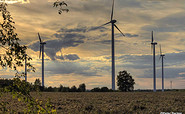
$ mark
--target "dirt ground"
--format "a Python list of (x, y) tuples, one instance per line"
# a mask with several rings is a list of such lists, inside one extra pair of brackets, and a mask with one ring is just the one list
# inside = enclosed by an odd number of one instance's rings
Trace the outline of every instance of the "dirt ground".
[[(40, 95), (35, 93), (32, 93), (33, 96), (37, 98), (43, 100), (47, 100), (48, 98), (52, 98), (51, 99), (52, 104), (56, 107), (57, 111), (58, 114), (89, 114), (89, 113), (96, 114), (107, 114), (111, 113), (113, 114), (134, 113), (142, 114), (140, 113), (148, 114), (152, 114), (153, 113), (158, 114), (161, 112), (178, 112), (185, 113), (185, 92), (163, 92), (165, 93), (159, 92), (154, 93), (152, 92), (131, 92), (127, 93), (121, 92), (93, 93), (95, 92), (74, 93), (70, 92), (66, 93), (58, 92), (44, 92)], [(7, 95), (6, 98), (0, 100), (5, 100), (11, 102), (11, 107), (16, 108), (16, 110), (20, 110), (24, 109), (25, 104), (21, 103), (16, 100), (12, 99), (10, 95)]]

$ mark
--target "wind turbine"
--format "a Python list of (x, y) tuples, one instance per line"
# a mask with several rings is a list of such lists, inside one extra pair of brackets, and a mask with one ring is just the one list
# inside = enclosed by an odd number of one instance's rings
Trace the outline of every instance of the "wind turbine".
[(154, 83), (153, 87), (153, 91), (156, 92), (156, 71), (155, 58), (155, 45), (157, 45), (157, 42), (154, 42), (153, 34), (153, 30), (152, 33), (152, 37), (151, 46), (154, 46), (152, 47), (153, 49), (153, 85)]
[(161, 57), (162, 62), (162, 90), (164, 93), (164, 66), (163, 65), (164, 65), (163, 61), (164, 63), (163, 59), (164, 61), (164, 56), (166, 55), (162, 54), (161, 45), (160, 46), (160, 56), (159, 60)]
[(38, 35), (40, 43), (40, 50), (39, 59), (41, 55), (41, 51), (42, 53), (42, 87), (44, 87), (44, 46), (46, 43), (42, 41), (39, 33), (38, 34)]
[(114, 28), (115, 26), (117, 30), (124, 36), (125, 36), (122, 32), (117, 26), (115, 23), (117, 22), (117, 21), (113, 19), (114, 9), (114, 0), (113, 1), (112, 7), (111, 20), (110, 21), (102, 25), (103, 26), (111, 23), (112, 25), (112, 90), (115, 90), (115, 54), (114, 50), (115, 52), (114, 45)]

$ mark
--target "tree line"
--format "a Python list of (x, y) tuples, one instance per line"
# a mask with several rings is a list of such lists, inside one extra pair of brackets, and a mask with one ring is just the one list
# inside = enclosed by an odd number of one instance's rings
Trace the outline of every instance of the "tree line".
[[(61, 85), (58, 87), (53, 87), (51, 86), (47, 87), (43, 87), (42, 88), (41, 83), (40, 79), (36, 79), (34, 83), (33, 84), (28, 82), (25, 82), (28, 87), (29, 85), (30, 90), (28, 91), (33, 91), (50, 92), (87, 92), (85, 91), (92, 92), (116, 92), (112, 90), (107, 87), (96, 87), (90, 90), (86, 90), (86, 86), (85, 83), (80, 84), (77, 88), (75, 85), (71, 87), (66, 87), (62, 85)], [(135, 83), (133, 78), (132, 80), (132, 76), (128, 73), (126, 72), (128, 71), (120, 71), (117, 77), (117, 82), (118, 90), (115, 91), (125, 91), (123, 92), (132, 91), (134, 90), (134, 85)], [(10, 79), (0, 79), (0, 88), (13, 87), (13, 89), (16, 89), (15, 84), (14, 86), (14, 81)], [(11, 88), (10, 89), (11, 91)]]

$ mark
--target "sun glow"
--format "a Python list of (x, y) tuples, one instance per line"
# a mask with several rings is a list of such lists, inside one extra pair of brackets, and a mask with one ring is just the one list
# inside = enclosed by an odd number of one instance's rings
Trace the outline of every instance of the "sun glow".
[(30, 1), (28, 0), (0, 0), (0, 4), (2, 2), (4, 2), (8, 4), (20, 3), (24, 4), (25, 3), (30, 3)]

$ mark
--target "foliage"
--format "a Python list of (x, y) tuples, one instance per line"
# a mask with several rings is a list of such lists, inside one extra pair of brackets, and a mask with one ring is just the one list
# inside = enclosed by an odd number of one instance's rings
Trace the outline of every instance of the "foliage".
[[(15, 23), (12, 18), (9, 11), (8, 12), (6, 6), (8, 5), (4, 3), (1, 3), (0, 6), (0, 12), (3, 18), (3, 22), (0, 22), (0, 47), (1, 47), (5, 50), (5, 54), (1, 55), (0, 56), (0, 64), (3, 68), (8, 67), (14, 69), (16, 72), (17, 70), (17, 75), (19, 74), (16, 67), (23, 66), (23, 63), (21, 62), (25, 61), (26, 58), (28, 62), (29, 61), (33, 59), (28, 56), (26, 56), (26, 51), (27, 47), (24, 45), (20, 45), (19, 41), (20, 41), (16, 32), (15, 31), (15, 27), (12, 25)], [(35, 71), (35, 68), (29, 63), (27, 63), (28, 69), (28, 71)]]
[(77, 90), (76, 86), (72, 86), (70, 90), (70, 92), (77, 92)]
[(78, 89), (76, 86), (72, 86), (71, 88), (67, 87), (65, 87), (61, 85), (58, 87), (56, 87), (52, 88), (51, 86), (47, 88), (46, 86), (43, 91), (48, 92), (85, 92), (86, 91), (86, 87), (84, 83), (82, 84), (80, 84)]
[(40, 79), (36, 79), (34, 83), (35, 86), (41, 86), (41, 82)]
[(9, 79), (0, 79), (0, 88), (3, 88), (13, 85), (13, 80)]
[(107, 88), (109, 87), (104, 87), (98, 88), (100, 87), (96, 87), (92, 89), (91, 92), (112, 92), (112, 90), (110, 89)]
[(60, 7), (58, 11), (59, 14), (63, 14), (61, 13), (65, 11), (66, 12), (70, 11), (69, 10), (69, 9), (63, 7), (66, 6), (67, 8), (67, 3), (66, 3), (63, 1), (61, 1), (57, 0), (57, 1), (53, 3), (53, 7)]
[(86, 90), (86, 86), (83, 82), (83, 84), (80, 84), (78, 90), (80, 92), (85, 92)]
[[(13, 24), (15, 23), (12, 18), (9, 11), (7, 11), (7, 4), (1, 2), (0, 7), (0, 12), (2, 15), (2, 22), (0, 22), (0, 47), (4, 49), (6, 54), (0, 55), (0, 64), (3, 68), (8, 67), (16, 71), (15, 77), (13, 80), (13, 85), (10, 84), (7, 88), (7, 86), (3, 87), (3, 89), (0, 89), (0, 97), (3, 97), (3, 94), (12, 92), (11, 93), (11, 95), (13, 99), (17, 99), (18, 102), (22, 102), (26, 104), (26, 106), (27, 106), (23, 113), (55, 113), (56, 109), (52, 106), (50, 101), (49, 100), (45, 103), (37, 99), (33, 98), (30, 94), (31, 89), (31, 85), (23, 80), (19, 79), (26, 74), (24, 73), (19, 73), (17, 67), (22, 67), (25, 60), (29, 61), (33, 59), (28, 56), (26, 56), (26, 52), (27, 46), (19, 44), (20, 40), (16, 32), (15, 33), (15, 28)], [(0, 106), (0, 113), (13, 113), (17, 111), (15, 110), (9, 109), (8, 110), (7, 105), (9, 105), (9, 102), (6, 102), (1, 99)], [(26, 63), (28, 68), (27, 67), (28, 72), (30, 71), (34, 71), (35, 73), (35, 69), (30, 63)]]
[(62, 92), (63, 86), (60, 84), (59, 90), (57, 91)]
[(127, 71), (123, 70), (125, 71), (120, 71), (118, 76), (117, 77), (117, 85), (119, 88), (119, 90), (127, 92), (128, 91), (133, 91), (134, 89), (134, 85), (135, 83), (133, 78), (132, 80), (132, 77), (129, 72), (128, 74)]
[(102, 87), (100, 91), (103, 92), (108, 92), (110, 90), (106, 87)]

